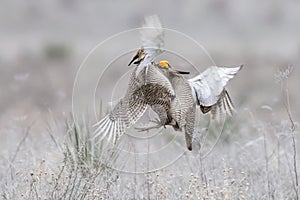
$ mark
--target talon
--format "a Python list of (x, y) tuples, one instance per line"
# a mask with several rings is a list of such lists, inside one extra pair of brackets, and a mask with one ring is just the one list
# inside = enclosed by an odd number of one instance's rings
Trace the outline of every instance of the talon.
[(162, 127), (162, 125), (160, 124), (157, 125), (149, 127), (135, 127), (135, 130), (136, 128), (139, 132), (148, 131), (152, 129), (156, 129)]
[(138, 132), (142, 132), (150, 130), (149, 127), (135, 127), (136, 130), (138, 130)]
[(162, 125), (161, 121), (157, 118), (153, 119), (155, 120), (150, 120), (150, 122), (160, 125)]

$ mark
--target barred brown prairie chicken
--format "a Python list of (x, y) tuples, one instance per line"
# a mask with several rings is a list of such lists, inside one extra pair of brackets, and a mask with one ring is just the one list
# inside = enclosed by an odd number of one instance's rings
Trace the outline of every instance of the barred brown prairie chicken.
[(175, 92), (175, 96), (168, 105), (164, 104), (165, 105), (157, 104), (150, 107), (158, 114), (159, 119), (156, 126), (141, 128), (138, 130), (145, 131), (154, 128), (158, 128), (162, 126), (171, 125), (175, 130), (179, 130), (185, 133), (187, 149), (192, 150), (192, 141), (194, 130), (196, 105), (199, 105), (202, 112), (205, 113), (210, 112), (213, 118), (219, 119), (221, 115), (227, 114), (232, 115), (234, 109), (230, 98), (225, 88), (228, 81), (240, 70), (242, 66), (230, 68), (218, 67), (211, 67), (209, 68), (199, 75), (191, 79), (187, 79), (178, 71), (172, 68), (167, 61), (161, 61), (157, 66), (169, 80)]
[[(125, 95), (117, 104), (112, 111), (101, 120), (95, 124), (96, 128), (94, 138), (100, 137), (100, 139), (106, 137), (115, 144), (120, 136), (125, 133), (126, 129), (132, 126), (143, 115), (147, 108), (147, 105), (162, 104), (166, 104), (165, 101), (169, 101), (169, 97), (175, 96), (174, 90), (169, 81), (158, 68), (152, 64), (153, 59), (162, 52), (163, 40), (163, 30), (157, 16), (151, 16), (145, 19), (145, 23), (141, 31), (142, 47), (133, 58), (129, 65), (133, 63), (136, 65), (131, 74), (127, 90)], [(152, 97), (156, 94), (156, 98)]]
[[(167, 78), (159, 70), (155, 65), (149, 64), (147, 71), (147, 76), (145, 76), (145, 67), (136, 78), (135, 74), (138, 68), (136, 67), (131, 75), (127, 90), (125, 95), (117, 104), (112, 111), (99, 122), (96, 125), (98, 126), (95, 137), (97, 137), (101, 135), (101, 139), (107, 136), (108, 140), (112, 140), (114, 144), (115, 144), (120, 136), (125, 133), (125, 130), (131, 126), (143, 115), (147, 108), (147, 105), (154, 105), (159, 104), (164, 105), (168, 105), (170, 101), (169, 99), (175, 96), (174, 90), (171, 85)], [(145, 85), (144, 82), (145, 78), (146, 80)]]

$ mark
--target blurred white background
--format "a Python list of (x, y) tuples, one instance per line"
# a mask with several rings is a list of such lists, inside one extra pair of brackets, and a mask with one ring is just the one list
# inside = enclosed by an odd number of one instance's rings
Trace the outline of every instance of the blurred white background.
[[(119, 32), (141, 26), (144, 16), (158, 14), (164, 27), (177, 30), (186, 34), (203, 44), (210, 53), (217, 65), (231, 66), (243, 63), (245, 66), (243, 70), (229, 86), (230, 92), (238, 110), (248, 108), (258, 115), (263, 117), (265, 111), (260, 108), (265, 104), (273, 108), (273, 113), (286, 115), (283, 111), (279, 85), (275, 83), (274, 75), (280, 68), (290, 64), (294, 66), (294, 70), (289, 81), (290, 98), (293, 115), (299, 119), (300, 115), (299, 87), (300, 41), (300, 1), (240, 1), (236, 0), (232, 1), (143, 1), (91, 1), (87, 2), (68, 0), (57, 1), (49, 0), (42, 1), (32, 0), (28, 1), (6, 0), (1, 2), (0, 15), (0, 127), (4, 127), (11, 123), (17, 123), (26, 124), (37, 119), (44, 121), (48, 121), (49, 109), (58, 119), (62, 112), (69, 113), (71, 109), (72, 86), (79, 66), (92, 48), (110, 36)], [(112, 46), (110, 52), (119, 46)], [(204, 64), (198, 59), (198, 65)]]

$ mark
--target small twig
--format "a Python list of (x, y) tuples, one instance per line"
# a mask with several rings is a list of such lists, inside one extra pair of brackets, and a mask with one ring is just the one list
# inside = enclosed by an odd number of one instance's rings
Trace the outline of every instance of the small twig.
[(18, 142), (17, 148), (13, 156), (12, 157), (11, 162), (12, 164), (15, 160), (17, 156), (17, 155), (19, 152), (21, 148), (21, 147), (29, 135), (31, 127), (32, 127), (34, 123), (32, 123), (32, 124), (28, 126), (25, 132), (25, 135), (24, 136), (19, 143)]
[(132, 144), (134, 155), (134, 172), (135, 172), (133, 176), (134, 176), (134, 180), (132, 181), (134, 181), (133, 194), (134, 195), (133, 198), (135, 200), (136, 198), (137, 182), (137, 162), (136, 149), (134, 144)]
[[(199, 159), (200, 173), (202, 181), (202, 183), (204, 182), (206, 188), (208, 187), (207, 177), (205, 171), (203, 164), (203, 159), (204, 159), (200, 154)], [(206, 195), (209, 196), (208, 189), (206, 189)]]
[(284, 103), (286, 111), (290, 121), (291, 125), (290, 130), (292, 135), (293, 151), (293, 161), (295, 177), (295, 188), (296, 196), (297, 200), (299, 199), (299, 190), (298, 192), (299, 184), (298, 180), (297, 165), (297, 153), (295, 139), (295, 124), (293, 120), (290, 108), (289, 96), (288, 85), (288, 79), (286, 79), (285, 90), (285, 99)]
[[(222, 128), (220, 133), (219, 136), (218, 136), (216, 141), (206, 154), (205, 153), (202, 157), (201, 155), (201, 159), (205, 159), (208, 155), (209, 156), (216, 146), (220, 140), (222, 135), (223, 135), (225, 128), (226, 117), (225, 120), (223, 122)], [(207, 135), (206, 136), (207, 138)]]
[(269, 161), (267, 153), (267, 147), (266, 138), (266, 134), (264, 130), (262, 130), (263, 132), (263, 140), (264, 138), (263, 143), (265, 156), (266, 168), (267, 181), (268, 191), (268, 199), (272, 198), (271, 197), (271, 187), (270, 182), (269, 167)]
[(285, 70), (282, 70), (278, 73), (277, 78), (279, 78), (284, 94), (284, 106), (286, 111), (291, 125), (290, 128), (290, 132), (292, 136), (293, 156), (293, 164), (295, 179), (295, 181), (293, 181), (293, 184), (296, 195), (296, 199), (299, 200), (299, 185), (297, 167), (297, 152), (295, 138), (295, 124), (291, 113), (289, 97), (288, 82), (289, 75), (290, 75), (293, 69), (293, 67), (292, 66), (288, 66)]
[(149, 170), (150, 172), (149, 165), (150, 164), (149, 161), (150, 161), (149, 156), (150, 149), (149, 138), (147, 140), (147, 192), (148, 200), (150, 200), (150, 196), (151, 198), (150, 193), (150, 174)]
[(29, 135), (31, 127), (33, 126), (34, 122), (32, 122), (27, 128), (25, 132), (25, 134), (19, 143), (18, 142), (17, 148), (10, 161), (9, 167), (8, 171), (10, 168), (11, 175), (11, 179), (13, 179), (13, 174), (12, 167), (13, 169), (13, 164), (17, 156), (20, 151), (21, 147), (24, 143)]
[(295, 187), (297, 200), (299, 200), (299, 188), (298, 190), (299, 186), (298, 178), (297, 167), (297, 162), (296, 158), (297, 156), (296, 151), (296, 147), (294, 135), (294, 131), (292, 134), (293, 147), (294, 153), (293, 157), (294, 165), (295, 181)]

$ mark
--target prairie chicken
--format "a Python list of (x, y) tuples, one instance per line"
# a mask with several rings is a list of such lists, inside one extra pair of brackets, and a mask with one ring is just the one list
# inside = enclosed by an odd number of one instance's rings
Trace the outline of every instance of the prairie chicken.
[(220, 116), (226, 113), (231, 115), (234, 109), (230, 98), (227, 92), (224, 88), (229, 80), (240, 70), (242, 66), (232, 68), (216, 67), (211, 67), (209, 68), (199, 75), (191, 79), (186, 79), (179, 71), (172, 69), (167, 61), (162, 61), (156, 65), (170, 81), (175, 93), (175, 97), (171, 99), (171, 102), (167, 104), (156, 104), (151, 106), (154, 112), (158, 113), (159, 121), (156, 121), (157, 125), (155, 126), (138, 129), (142, 131), (148, 130), (154, 128), (158, 128), (162, 126), (171, 125), (175, 130), (179, 130), (185, 133), (187, 149), (192, 150), (192, 141), (194, 130), (196, 105), (199, 105), (202, 112), (205, 113), (210, 112), (213, 118), (220, 118)]
[(225, 113), (232, 114), (233, 106), (228, 94), (224, 88), (229, 80), (241, 69), (241, 66), (233, 68), (210, 67), (199, 75), (188, 80), (181, 75), (189, 73), (176, 70), (170, 67), (169, 62), (163, 61), (158, 64), (153, 63), (154, 58), (162, 52), (163, 40), (163, 30), (156, 15), (145, 19), (144, 29), (141, 30), (142, 41), (143, 47), (137, 52), (128, 65), (134, 64), (136, 65), (131, 75), (127, 90), (125, 95), (117, 104), (112, 111), (96, 124), (97, 128), (94, 138), (101, 136), (100, 140), (107, 136), (109, 140), (115, 144), (120, 136), (125, 133), (126, 129), (132, 126), (143, 115), (146, 110), (148, 105), (158, 114), (159, 118), (158, 125), (153, 128), (156, 128), (167, 125), (171, 125), (177, 130), (185, 132), (187, 148), (192, 151), (192, 139), (194, 128), (195, 115), (196, 105), (199, 105), (202, 112), (205, 113), (210, 112), (214, 118), (220, 114)]
[[(141, 31), (141, 38), (143, 46), (136, 54), (128, 65), (135, 64), (136, 65), (131, 74), (127, 90), (125, 95), (116, 105), (111, 112), (93, 126), (96, 126), (94, 139), (100, 136), (100, 140), (107, 136), (109, 140), (115, 144), (120, 136), (125, 133), (126, 129), (132, 126), (143, 115), (147, 108), (147, 105), (163, 104), (167, 104), (168, 99), (175, 96), (174, 90), (169, 81), (157, 67), (152, 64), (152, 62), (156, 56), (163, 52), (162, 50), (163, 42), (163, 30), (157, 16), (151, 16), (145, 19), (145, 23)], [(156, 98), (152, 98), (155, 94)]]

